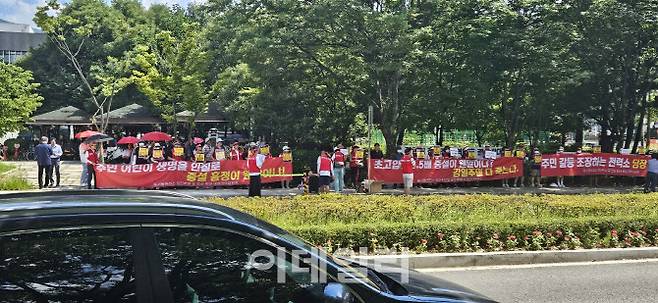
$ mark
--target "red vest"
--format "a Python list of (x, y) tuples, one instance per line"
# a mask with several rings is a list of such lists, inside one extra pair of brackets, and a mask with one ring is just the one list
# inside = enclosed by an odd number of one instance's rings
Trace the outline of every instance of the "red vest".
[(405, 155), (400, 159), (401, 163), (402, 173), (405, 174), (409, 174), (413, 173), (413, 168), (412, 159), (409, 155)]
[(340, 166), (344, 166), (345, 159), (345, 155), (342, 152), (338, 151), (334, 153), (334, 160), (336, 164)]
[(252, 174), (260, 173), (260, 169), (257, 165), (256, 157), (249, 157), (247, 160), (247, 164), (249, 173)]
[(91, 162), (94, 164), (98, 164), (98, 157), (96, 151), (92, 149), (89, 149), (88, 152), (87, 160), (90, 162)]
[(240, 151), (236, 149), (232, 149), (230, 153), (231, 155), (231, 159), (234, 160), (240, 160), (241, 156), (241, 155)]
[(330, 171), (332, 170), (331, 165), (331, 159), (327, 157), (323, 156), (320, 159), (320, 166), (319, 171)]

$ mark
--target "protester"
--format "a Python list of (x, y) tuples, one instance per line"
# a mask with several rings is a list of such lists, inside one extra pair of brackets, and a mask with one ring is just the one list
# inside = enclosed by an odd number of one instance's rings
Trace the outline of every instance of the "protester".
[[(504, 148), (502, 153), (502, 157), (511, 157), (512, 155), (512, 154), (509, 148)], [(506, 178), (502, 180), (502, 187), (505, 188), (509, 188), (509, 180), (511, 179)]]
[(205, 154), (203, 150), (203, 145), (199, 143), (200, 144), (196, 144), (196, 147), (193, 152), (193, 157), (195, 162), (200, 163), (204, 163), (205, 161)]
[(87, 166), (86, 151), (88, 147), (87, 143), (81, 142), (78, 148), (79, 153), (79, 157), (82, 167), (82, 171), (80, 179), (80, 186), (84, 188), (85, 187), (87, 187), (88, 182), (87, 177), (88, 173), (87, 170)]
[(373, 150), (371, 150), (370, 154), (370, 158), (373, 159), (383, 159), (384, 157), (383, 151), (382, 151), (379, 143), (375, 143), (374, 146)]
[(17, 142), (13, 144), (14, 149), (13, 156), (13, 160), (15, 161), (19, 160), (20, 150), (21, 146), (20, 143)]
[(223, 141), (221, 138), (217, 138), (217, 141), (215, 147), (214, 146), (213, 159), (215, 161), (219, 161), (226, 160), (227, 158), (227, 151), (225, 147), (224, 145), (223, 147)]
[[(564, 176), (558, 176), (557, 175), (556, 180), (557, 187), (563, 188), (567, 186), (564, 185)], [(560, 146), (557, 151), (556, 154), (563, 154), (564, 152), (564, 147)]]
[(196, 143), (195, 145), (193, 137), (188, 137), (188, 138), (184, 145), (184, 149), (185, 155), (184, 153), (184, 158), (188, 160), (195, 160), (194, 157), (194, 152), (196, 148)]
[(133, 160), (134, 148), (135, 150), (134, 144), (126, 144), (125, 147), (124, 147), (120, 149), (120, 153), (121, 163), (126, 164), (134, 164)]
[(158, 142), (154, 143), (150, 153), (149, 163), (155, 163), (162, 162), (166, 160), (164, 150), (162, 145)]
[(319, 176), (309, 169), (304, 170), (306, 171), (303, 177), (304, 191), (305, 194), (318, 194), (319, 192)]
[(335, 148), (334, 153), (331, 158), (333, 163), (334, 189), (335, 192), (340, 193), (344, 190), (344, 176), (345, 168), (346, 156), (341, 150), (340, 146)]
[(90, 189), (92, 188), (92, 178), (94, 182), (94, 189), (97, 189), (96, 182), (97, 182), (95, 174), (95, 166), (98, 164), (99, 160), (96, 150), (96, 143), (90, 143), (87, 148), (85, 155), (87, 166), (87, 173), (88, 171), (87, 179), (88, 183), (87, 184), (87, 188)]
[(413, 186), (413, 170), (416, 164), (415, 160), (411, 156), (411, 149), (407, 148), (404, 153), (404, 155), (401, 159), (402, 179), (403, 179), (404, 193), (407, 194), (411, 194), (411, 189)]
[(537, 148), (535, 148), (533, 152), (532, 162), (530, 174), (530, 185), (531, 187), (535, 186), (539, 188), (543, 187), (542, 186), (541, 181), (541, 171), (540, 173), (541, 165), (541, 154)]
[(149, 162), (149, 156), (150, 152), (148, 147), (145, 142), (139, 142), (137, 147), (134, 151), (134, 156), (135, 160), (134, 163), (139, 165), (144, 164), (148, 164)]
[(238, 143), (237, 141), (232, 144), (230, 152), (230, 159), (233, 160), (239, 160), (243, 159), (242, 156), (242, 151), (240, 150), (239, 141)]
[(363, 159), (362, 152), (359, 146), (353, 145), (350, 154), (350, 165), (349, 163), (351, 174), (352, 174), (351, 178), (354, 188), (357, 189), (359, 188), (361, 182), (360, 173), (360, 168), (363, 167)]
[[(292, 153), (289, 146), (283, 146), (282, 151), (282, 153), (278, 156), (281, 158), (283, 162), (292, 162)], [(287, 178), (281, 181), (281, 188), (287, 189), (290, 188), (290, 180)]]
[(51, 138), (51, 143), (52, 153), (51, 157), (50, 176), (50, 187), (60, 187), (60, 181), (61, 177), (60, 172), (61, 156), (63, 155), (63, 151), (60, 145), (57, 143), (55, 138)]
[(207, 138), (205, 143), (203, 146), (202, 150), (204, 154), (204, 158), (205, 162), (212, 162), (213, 160), (214, 155), (215, 139)]
[(261, 196), (261, 177), (260, 175), (263, 164), (265, 160), (265, 156), (258, 153), (258, 146), (254, 144), (250, 147), (249, 154), (247, 158), (247, 167), (249, 174), (249, 197)]
[(650, 192), (655, 192), (658, 181), (658, 153), (652, 153), (651, 158), (648, 162), (647, 174), (646, 177), (644, 191), (645, 193)]
[(332, 180), (332, 161), (329, 156), (328, 152), (323, 150), (317, 160), (317, 173), (320, 177), (319, 182), (319, 189), (320, 193), (325, 193), (329, 192), (329, 186)]
[(514, 178), (513, 187), (525, 187), (524, 180), (525, 182), (525, 173), (526, 171), (527, 173), (530, 162), (528, 161), (528, 157), (526, 157), (526, 154), (525, 149), (523, 145), (519, 145), (515, 151), (514, 152), (514, 156), (522, 160), (524, 164), (524, 170), (522, 175)]
[(416, 160), (424, 160), (426, 157), (425, 153), (425, 149), (424, 147), (419, 145), (415, 150), (414, 156)]
[[(52, 148), (48, 143), (48, 138), (44, 136), (40, 140), (40, 144), (37, 145), (34, 152), (38, 166), (38, 185), (40, 190), (44, 187), (48, 187), (51, 178), (50, 173), (50, 167), (52, 163), (51, 157), (53, 153)], [(45, 179), (43, 178), (45, 175)]]
[(186, 159), (185, 156), (185, 149), (181, 143), (180, 139), (176, 139), (173, 144), (171, 150), (171, 157), (173, 161), (183, 161)]

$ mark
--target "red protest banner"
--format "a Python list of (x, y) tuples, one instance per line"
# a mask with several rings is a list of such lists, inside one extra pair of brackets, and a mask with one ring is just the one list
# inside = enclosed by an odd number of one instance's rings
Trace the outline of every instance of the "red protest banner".
[[(201, 163), (182, 161), (174, 161), (140, 165), (102, 164), (96, 166), (97, 187), (102, 189), (117, 188), (160, 188), (183, 187), (203, 187), (237, 185), (249, 185), (249, 178), (246, 161), (236, 160), (224, 160), (219, 162)], [(292, 174), (292, 162), (285, 162), (279, 157), (266, 159), (261, 172), (261, 183), (272, 183), (284, 180), (291, 180), (292, 176), (284, 176)]]
[[(496, 180), (512, 178), (522, 176), (523, 172), (523, 163), (521, 159), (504, 157), (493, 160), (489, 159), (436, 159), (420, 160), (416, 161), (416, 166), (414, 170), (414, 183), (445, 183), (479, 181)], [(402, 183), (402, 172), (399, 160), (370, 160), (370, 179), (387, 183)]]
[(560, 176), (606, 175), (627, 176), (641, 177), (646, 175), (649, 157), (642, 155), (628, 155), (607, 153), (585, 154), (562, 153), (560, 154), (548, 154), (542, 155), (541, 172), (541, 177)]

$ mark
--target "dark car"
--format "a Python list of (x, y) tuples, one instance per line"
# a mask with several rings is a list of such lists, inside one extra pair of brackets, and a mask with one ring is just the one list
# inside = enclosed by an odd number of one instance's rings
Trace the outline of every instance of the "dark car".
[(385, 273), (329, 256), (279, 228), (236, 210), (173, 193), (120, 191), (83, 191), (6, 195), (0, 197), (0, 302), (142, 302), (157, 303), (182, 302), (293, 302), (493, 302), (483, 296), (451, 283), (410, 271), (404, 282), (405, 272)]

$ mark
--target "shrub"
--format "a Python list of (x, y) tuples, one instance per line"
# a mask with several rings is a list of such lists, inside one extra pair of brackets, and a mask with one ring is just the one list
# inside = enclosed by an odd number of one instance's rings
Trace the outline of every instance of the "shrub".
[(356, 249), (367, 246), (371, 249), (407, 247), (418, 252), (453, 252), (519, 250), (538, 250), (645, 246), (658, 244), (658, 194), (594, 194), (590, 195), (521, 195), (511, 196), (477, 195), (428, 196), (340, 195), (305, 196), (289, 198), (250, 198), (212, 199), (217, 202), (249, 213), (287, 229), (314, 244), (333, 250), (341, 248)]

